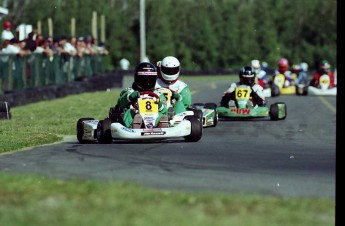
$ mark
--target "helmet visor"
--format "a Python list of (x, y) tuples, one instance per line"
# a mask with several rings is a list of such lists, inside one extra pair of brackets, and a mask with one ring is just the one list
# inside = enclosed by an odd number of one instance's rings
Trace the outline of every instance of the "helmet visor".
[(153, 90), (155, 86), (157, 78), (157, 72), (138, 72), (138, 74), (136, 77), (135, 82), (140, 89), (145, 90)]
[(161, 66), (161, 72), (167, 75), (174, 75), (178, 73), (179, 73), (180, 69), (180, 67), (179, 66), (175, 67), (166, 67), (162, 65)]

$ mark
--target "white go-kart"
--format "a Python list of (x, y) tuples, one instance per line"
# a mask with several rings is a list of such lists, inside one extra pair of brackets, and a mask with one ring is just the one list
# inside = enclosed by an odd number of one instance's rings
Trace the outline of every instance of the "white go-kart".
[(161, 140), (177, 138), (184, 138), (185, 141), (190, 142), (196, 142), (200, 140), (202, 136), (203, 130), (202, 124), (199, 117), (192, 111), (188, 111), (173, 115), (173, 117), (169, 119), (168, 128), (158, 128), (155, 124), (158, 114), (158, 104), (159, 94), (152, 92), (141, 92), (140, 96), (136, 102), (131, 104), (131, 108), (142, 116), (143, 122), (143, 127), (139, 129), (135, 129), (126, 127), (121, 120), (122, 111), (118, 111), (117, 107), (110, 108), (108, 117), (102, 120), (98, 120), (93, 118), (80, 118), (77, 123), (77, 138), (80, 143), (91, 143), (95, 142), (100, 143), (111, 143), (115, 140)]

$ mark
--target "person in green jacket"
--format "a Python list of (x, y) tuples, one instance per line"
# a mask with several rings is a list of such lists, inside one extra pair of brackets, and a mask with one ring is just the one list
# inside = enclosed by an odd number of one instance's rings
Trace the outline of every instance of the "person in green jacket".
[(168, 56), (157, 62), (158, 72), (158, 78), (156, 84), (156, 89), (164, 88), (169, 89), (172, 91), (171, 101), (174, 109), (175, 114), (180, 114), (178, 113), (184, 112), (192, 105), (192, 101), (190, 89), (186, 83), (179, 79), (180, 69), (180, 64), (179, 60), (175, 57), (171, 56)]
[(157, 68), (154, 64), (147, 62), (142, 62), (136, 66), (134, 74), (134, 81), (131, 87), (126, 88), (126, 89), (121, 91), (119, 98), (117, 102), (117, 106), (119, 109), (123, 109), (124, 113), (122, 118), (123, 124), (128, 128), (138, 129), (146, 127), (143, 124), (143, 120), (137, 109), (136, 109), (131, 105), (137, 101), (137, 99), (142, 95), (139, 93), (147, 91), (155, 93), (159, 96), (158, 105), (158, 109), (159, 113), (156, 121), (151, 124), (155, 127), (164, 128), (169, 127), (169, 122), (167, 114), (167, 110), (166, 99), (164, 95), (157, 91), (155, 91), (155, 86), (157, 78)]

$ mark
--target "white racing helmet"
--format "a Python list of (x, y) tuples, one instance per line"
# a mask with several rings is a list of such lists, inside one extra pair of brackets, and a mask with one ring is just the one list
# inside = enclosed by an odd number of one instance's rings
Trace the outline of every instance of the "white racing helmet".
[(178, 79), (180, 72), (180, 63), (178, 59), (172, 56), (166, 56), (161, 62), (160, 66), (161, 76), (164, 81), (168, 83), (172, 83), (176, 81)]
[(256, 74), (256, 75), (260, 75), (259, 74), (261, 70), (261, 68), (260, 61), (256, 59), (255, 59), (251, 61), (251, 66), (254, 70)]

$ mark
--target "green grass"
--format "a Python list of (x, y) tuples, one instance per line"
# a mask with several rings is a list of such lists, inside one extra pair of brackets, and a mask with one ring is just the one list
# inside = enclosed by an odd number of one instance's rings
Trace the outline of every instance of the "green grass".
[(9, 226), (25, 226), (29, 225), (40, 226), (73, 226), (77, 225), (88, 226), (116, 226), (120, 225), (139, 226), (171, 226), (189, 226), (193, 225), (200, 226), (228, 225), (249, 226), (330, 226), (335, 224), (334, 202), (320, 199), (292, 199), (273, 197), (265, 197), (246, 195), (197, 194), (149, 189), (133, 184), (110, 182), (77, 181), (75, 180), (67, 181), (45, 178), (39, 176), (11, 175), (0, 173), (0, 225)]
[[(25, 226), (29, 225), (38, 226), (72, 226), (79, 225), (86, 226), (111, 225), (146, 226), (192, 225), (205, 226), (209, 225), (268, 226), (322, 226), (335, 225), (335, 201), (327, 199), (297, 198), (288, 198), (264, 196), (256, 196), (240, 194), (197, 194), (149, 189), (133, 184), (117, 182), (102, 182), (79, 180), (61, 180), (34, 175), (20, 175), (0, 172), (0, 226)], [(12, 120), (0, 120), (0, 153), (7, 153), (28, 147), (61, 141), (65, 135), (76, 136), (76, 123), (79, 118), (86, 117), (103, 118), (107, 116), (109, 107), (115, 105), (120, 90), (112, 90), (108, 92), (85, 93), (80, 95), (73, 95), (55, 100), (36, 103), (12, 108)], [(199, 80), (195, 77), (187, 77), (184, 81)], [(199, 79), (210, 79), (205, 76)], [(226, 81), (230, 78), (219, 78)]]

